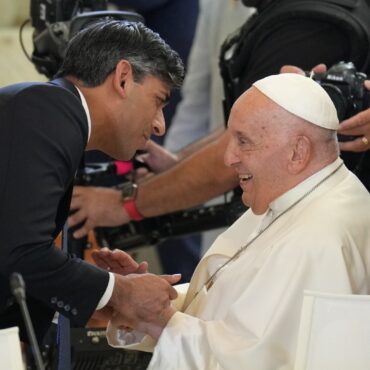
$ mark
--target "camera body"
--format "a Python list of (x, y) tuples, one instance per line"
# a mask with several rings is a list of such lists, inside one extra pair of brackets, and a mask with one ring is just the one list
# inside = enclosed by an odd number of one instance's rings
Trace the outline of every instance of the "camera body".
[(137, 13), (129, 11), (107, 11), (107, 0), (31, 0), (31, 17), (34, 30), (32, 38), (34, 49), (32, 53), (31, 59), (37, 70), (51, 79), (58, 70), (62, 62), (68, 41), (79, 31), (87, 26), (91, 23), (100, 19), (108, 18), (133, 22), (140, 22), (144, 23), (144, 18)]
[[(364, 82), (367, 77), (365, 73), (357, 72), (356, 68), (352, 62), (340, 62), (334, 65), (324, 73), (314, 74), (311, 77), (324, 88), (332, 100), (337, 110), (338, 117), (339, 121), (342, 121), (370, 107), (370, 93), (364, 86)], [(306, 76), (311, 76), (310, 72), (306, 72)]]
[(74, 13), (78, 8), (80, 12), (93, 11), (101, 11), (107, 9), (107, 0), (82, 0), (76, 1), (72, 0), (31, 0), (31, 10), (30, 10), (32, 22), (32, 27), (39, 32), (47, 28), (47, 25), (58, 22), (68, 21), (72, 18)]

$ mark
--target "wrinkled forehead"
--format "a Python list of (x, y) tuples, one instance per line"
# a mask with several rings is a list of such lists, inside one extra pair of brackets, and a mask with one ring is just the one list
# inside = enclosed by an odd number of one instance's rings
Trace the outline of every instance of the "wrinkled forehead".
[(282, 112), (282, 108), (254, 87), (251, 87), (238, 98), (234, 104), (232, 108), (229, 120), (230, 125), (232, 121), (237, 120), (242, 123), (254, 122), (260, 120), (271, 122)]
[(273, 101), (253, 86), (236, 101), (231, 112), (228, 123), (229, 131), (255, 138), (272, 138), (276, 143), (278, 138), (286, 138), (295, 132), (301, 130), (301, 126), (302, 120), (278, 105)]

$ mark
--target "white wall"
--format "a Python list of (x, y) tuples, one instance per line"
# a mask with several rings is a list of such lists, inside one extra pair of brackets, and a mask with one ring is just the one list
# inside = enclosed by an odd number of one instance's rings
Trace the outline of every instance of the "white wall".
[[(19, 38), (19, 27), (25, 19), (29, 18), (30, 14), (30, 4), (29, 0), (0, 0), (0, 86), (7, 85), (13, 83), (27, 81), (45, 81), (46, 77), (38, 73), (32, 63), (25, 56), (21, 48)], [(24, 28), (23, 38), (27, 52), (31, 54), (33, 49), (32, 44), (32, 29), (29, 25)]]

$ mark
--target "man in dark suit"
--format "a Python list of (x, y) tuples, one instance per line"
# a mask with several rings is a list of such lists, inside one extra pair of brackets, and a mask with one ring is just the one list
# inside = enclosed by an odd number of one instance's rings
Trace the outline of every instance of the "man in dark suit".
[(176, 295), (171, 285), (178, 280), (179, 276), (159, 277), (149, 274), (137, 274), (146, 268), (129, 259), (124, 269), (125, 273), (137, 273), (123, 276), (110, 273), (65, 254), (54, 247), (54, 240), (61, 230), (68, 214), (74, 176), (85, 149), (98, 149), (117, 159), (129, 160), (136, 150), (143, 147), (152, 134), (164, 135), (165, 127), (162, 110), (169, 97), (170, 89), (181, 84), (183, 77), (183, 65), (178, 55), (157, 35), (141, 24), (131, 24), (121, 21), (103, 21), (95, 24), (77, 34), (71, 41), (66, 51), (65, 59), (56, 79), (48, 83), (21, 83), (0, 89), (0, 328), (16, 325), (21, 326), (21, 339), (25, 339), (20, 312), (11, 295), (9, 287), (9, 275), (14, 272), (22, 273), (27, 289), (27, 299), (39, 341), (48, 327), (55, 311), (70, 318), (76, 325), (84, 325), (92, 315), (108, 318), (114, 310), (126, 316), (128, 323), (157, 317)]

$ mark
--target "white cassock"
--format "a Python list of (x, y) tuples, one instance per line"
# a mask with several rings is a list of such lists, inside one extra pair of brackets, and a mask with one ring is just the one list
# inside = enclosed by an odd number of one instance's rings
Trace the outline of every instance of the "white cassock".
[[(349, 294), (369, 294), (370, 287), (370, 196), (358, 179), (343, 166), (302, 200), (275, 221), (270, 222), (287, 209), (341, 164), (341, 159), (337, 160), (283, 195), (270, 204), (270, 211), (259, 217), (249, 210), (218, 238), (199, 264), (188, 287), (186, 297), (180, 293), (176, 303), (180, 310), (171, 318), (156, 344), (152, 339), (137, 332), (127, 333), (110, 326), (107, 333), (110, 344), (119, 347), (148, 350), (155, 346), (153, 356), (148, 369), (169, 370), (182, 369), (216, 370), (220, 369), (237, 370), (241, 369), (262, 370), (292, 369), (294, 363), (303, 293), (305, 289), (325, 292)], [(234, 255), (237, 250), (244, 245), (269, 223), (269, 227), (235, 260), (231, 262), (218, 274), (214, 284), (207, 292), (203, 284), (220, 264)], [(194, 300), (195, 293), (200, 290)]]

